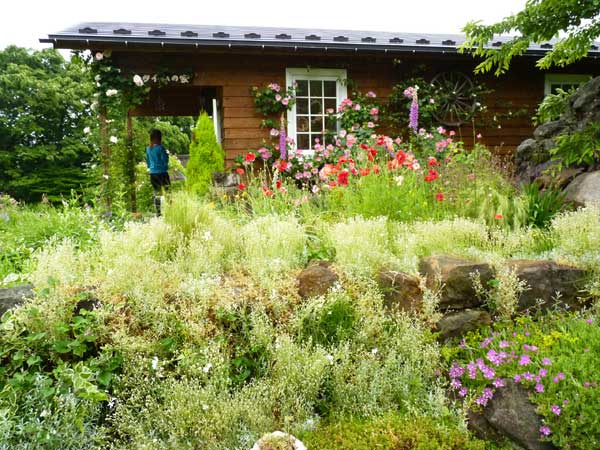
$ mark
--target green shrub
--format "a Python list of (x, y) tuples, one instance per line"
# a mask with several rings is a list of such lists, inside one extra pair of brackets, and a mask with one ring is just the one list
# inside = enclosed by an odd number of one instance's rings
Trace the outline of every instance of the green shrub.
[(542, 191), (537, 183), (530, 183), (521, 187), (527, 203), (528, 215), (526, 224), (542, 228), (548, 227), (553, 217), (565, 207), (565, 194), (558, 190), (550, 188)]
[(346, 295), (333, 294), (327, 297), (323, 303), (310, 303), (301, 320), (299, 334), (300, 340), (308, 340), (315, 344), (325, 346), (342, 342), (350, 338), (354, 330), (356, 319), (354, 309), (350, 299)]
[(569, 99), (576, 90), (576, 88), (572, 88), (567, 91), (559, 88), (555, 94), (549, 94), (545, 96), (543, 101), (539, 105), (533, 118), (533, 122), (535, 126), (538, 126), (545, 123), (559, 119), (561, 115), (565, 112)]
[(187, 188), (193, 192), (203, 194), (207, 192), (212, 184), (212, 173), (224, 171), (224, 165), (225, 155), (223, 150), (216, 139), (213, 122), (206, 112), (201, 113), (193, 133), (193, 138), (190, 147), (190, 158), (186, 168)]
[(500, 448), (492, 444), (474, 438), (458, 424), (450, 420), (436, 419), (429, 417), (417, 417), (409, 418), (397, 415), (387, 415), (387, 416), (368, 421), (362, 420), (336, 420), (320, 426), (314, 431), (301, 432), (298, 436), (309, 449), (330, 450), (344, 450), (348, 449), (357, 450), (398, 450), (402, 449), (421, 450), (480, 450)]

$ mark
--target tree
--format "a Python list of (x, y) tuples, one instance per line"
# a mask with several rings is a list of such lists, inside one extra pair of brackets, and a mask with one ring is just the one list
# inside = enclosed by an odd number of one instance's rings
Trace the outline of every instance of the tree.
[(206, 112), (202, 112), (193, 133), (192, 141), (189, 152), (190, 156), (186, 169), (187, 187), (192, 191), (202, 194), (208, 192), (212, 182), (212, 173), (224, 170), (224, 165), (225, 155), (223, 150), (216, 140), (214, 129), (213, 122)]
[[(494, 71), (497, 76), (504, 73), (509, 67), (513, 57), (524, 54), (532, 43), (542, 44), (556, 38), (552, 48), (536, 62), (539, 68), (546, 69), (555, 66), (565, 66), (585, 57), (594, 41), (600, 34), (600, 0), (528, 0), (523, 11), (505, 18), (496, 24), (484, 25), (477, 21), (470, 22), (463, 28), (467, 38), (460, 51), (470, 52), (475, 56), (482, 57), (483, 61), (475, 68), (478, 73)], [(495, 36), (509, 34), (514, 36), (499, 48), (489, 48)]]
[(94, 127), (93, 113), (89, 103), (93, 90), (93, 83), (83, 63), (77, 57), (68, 62), (55, 50), (30, 51), (13, 45), (0, 52), (0, 191), (26, 201), (36, 201), (46, 194), (50, 200), (57, 201), (63, 195), (70, 195), (71, 190), (78, 190), (92, 182), (86, 169), (94, 159), (98, 149), (88, 137), (93, 135), (88, 128)]

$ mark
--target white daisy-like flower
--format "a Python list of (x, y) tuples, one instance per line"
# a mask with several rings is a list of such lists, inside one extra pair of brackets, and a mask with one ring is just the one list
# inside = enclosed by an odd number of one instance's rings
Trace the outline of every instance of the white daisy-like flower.
[(84, 134), (88, 134), (92, 131), (91, 130), (89, 126), (87, 128), (86, 126), (83, 130)]
[(158, 361), (159, 361), (157, 356), (154, 356), (151, 362), (151, 366), (153, 370), (157, 370), (158, 366)]
[(212, 367), (212, 363), (208, 363), (207, 365), (202, 368), (204, 369), (202, 369), (204, 373), (208, 373)]
[(179, 77), (176, 75), (172, 75), (171, 80), (171, 81), (175, 82), (179, 81)]
[(109, 97), (113, 96), (118, 94), (118, 90), (114, 89), (108, 89), (106, 92), (106, 96)]
[(146, 74), (142, 76), (142, 80), (145, 84), (146, 83), (150, 80), (150, 75)]
[(115, 136), (111, 136), (109, 139), (111, 143), (115, 144), (118, 143), (118, 138)]
[(181, 76), (180, 74), (179, 81), (183, 84), (185, 84), (189, 82), (189, 77), (187, 75), (183, 74)]
[(133, 76), (133, 81), (136, 86), (140, 87), (144, 85), (144, 82), (141, 76), (137, 74)]

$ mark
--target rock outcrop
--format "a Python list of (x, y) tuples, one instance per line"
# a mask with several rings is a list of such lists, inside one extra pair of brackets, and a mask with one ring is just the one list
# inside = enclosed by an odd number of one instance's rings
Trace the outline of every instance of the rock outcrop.
[(397, 272), (386, 270), (382, 270), (379, 274), (379, 284), (384, 296), (384, 303), (387, 309), (392, 310), (397, 310), (416, 313), (422, 310), (423, 294), (420, 285), (420, 281), (418, 277), (401, 272)]
[(581, 173), (572, 180), (565, 189), (566, 199), (571, 202), (581, 206), (593, 203), (600, 203), (600, 171)]
[(16, 286), (18, 287), (6, 288), (0, 289), (0, 317), (7, 311), (22, 304), (26, 299), (33, 297), (33, 286), (31, 285)]
[(317, 260), (313, 260), (308, 265), (298, 276), (298, 293), (303, 298), (317, 297), (318, 296), (325, 295), (329, 290), (339, 279), (338, 275), (331, 269), (331, 263), (327, 261)]

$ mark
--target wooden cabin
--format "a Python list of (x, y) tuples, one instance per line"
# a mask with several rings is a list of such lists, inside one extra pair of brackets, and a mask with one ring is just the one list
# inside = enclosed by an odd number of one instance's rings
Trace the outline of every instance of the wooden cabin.
[[(507, 74), (497, 77), (491, 75), (477, 76), (472, 72), (477, 62), (472, 56), (457, 52), (465, 36), (443, 34), (306, 29), (127, 23), (83, 23), (40, 40), (61, 49), (112, 51), (112, 62), (126, 73), (147, 74), (191, 70), (193, 75), (188, 83), (174, 83), (153, 90), (147, 102), (130, 113), (145, 116), (197, 115), (200, 109), (207, 109), (213, 118), (216, 132), (230, 162), (238, 154), (260, 146), (269, 131), (260, 128), (262, 117), (255, 109), (250, 88), (275, 82), (285, 87), (297, 82), (314, 88), (302, 94), (308, 98), (297, 103), (288, 115), (288, 135), (294, 138), (300, 148), (311, 148), (314, 137), (321, 135), (325, 122), (317, 119), (329, 105), (338, 105), (348, 95), (347, 78), (362, 92), (374, 91), (381, 100), (389, 95), (394, 85), (419, 68), (426, 80), (459, 74), (467, 80), (485, 83), (492, 91), (485, 100), (487, 106), (486, 119), (477, 125), (483, 143), (500, 154), (509, 154), (532, 133), (531, 116), (544, 95), (559, 87), (577, 86), (600, 73), (598, 48), (593, 47), (586, 59), (565, 69), (543, 72), (536, 67), (536, 62), (553, 44), (548, 43), (532, 47), (523, 56), (516, 59)], [(468, 145), (474, 137), (471, 123), (447, 123), (459, 131)], [(303, 108), (304, 103), (316, 105), (312, 110)], [(501, 38), (489, 46), (502, 46)]]

